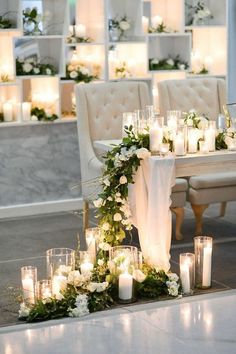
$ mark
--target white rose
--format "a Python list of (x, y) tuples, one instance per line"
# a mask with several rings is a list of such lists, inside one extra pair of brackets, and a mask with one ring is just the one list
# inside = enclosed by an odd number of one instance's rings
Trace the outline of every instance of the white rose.
[(38, 117), (36, 115), (32, 115), (30, 119), (32, 121), (38, 121)]
[(77, 270), (75, 271), (71, 271), (68, 276), (68, 280), (67, 278), (68, 283), (73, 285), (76, 286), (81, 286), (85, 281), (84, 275), (80, 274), (81, 273)]
[(21, 303), (20, 305), (19, 314), (19, 318), (24, 318), (28, 317), (30, 312), (30, 308), (25, 305), (25, 303)]
[(136, 154), (139, 159), (144, 159), (150, 156), (151, 156), (150, 150), (149, 152), (146, 148), (141, 148), (136, 150)]
[(103, 266), (104, 264), (104, 260), (103, 259), (99, 259), (98, 262), (97, 262), (99, 266)]
[(135, 271), (134, 269), (133, 276), (133, 277), (137, 282), (142, 283), (146, 278), (146, 276), (141, 270), (137, 269)]
[(105, 291), (108, 286), (108, 282), (99, 283), (93, 282), (91, 282), (87, 287), (87, 289), (91, 292), (95, 292), (95, 291), (99, 293), (100, 292), (101, 292)]
[(185, 70), (186, 69), (185, 64), (178, 64), (178, 69), (181, 70)]
[(173, 66), (174, 66), (174, 63), (173, 59), (169, 58), (166, 62), (168, 65)]
[(93, 202), (95, 207), (98, 208), (100, 208), (103, 204), (103, 199), (101, 198), (99, 198)]
[(127, 180), (126, 175), (125, 177), (124, 175), (120, 177), (119, 182), (121, 184), (126, 184), (127, 182)]
[(110, 186), (110, 182), (108, 178), (107, 177), (104, 181), (103, 179), (103, 183), (108, 187)]
[(29, 63), (24, 63), (23, 66), (23, 70), (25, 73), (29, 73), (33, 68), (33, 66)]
[(39, 74), (40, 73), (40, 69), (38, 68), (34, 68), (33, 70), (34, 74)]
[(104, 231), (108, 231), (110, 228), (110, 224), (108, 222), (104, 222), (106, 223), (103, 223), (102, 228)]
[(51, 69), (50, 68), (46, 68), (46, 75), (51, 75), (52, 73)]
[(104, 242), (101, 242), (101, 244), (100, 242), (98, 246), (101, 250), (108, 251), (112, 248), (111, 247), (108, 243)]
[(75, 79), (78, 75), (76, 71), (71, 71), (69, 75), (71, 77), (69, 78)]
[(118, 191), (115, 195), (117, 196), (115, 197), (121, 197), (121, 193), (119, 192)]
[(82, 67), (81, 66), (80, 71), (83, 75), (89, 75), (90, 72), (89, 71), (87, 68)]
[(110, 195), (107, 199), (109, 201), (113, 201), (113, 199)]
[(114, 221), (118, 222), (122, 220), (122, 217), (120, 213), (115, 213), (113, 217)]
[(23, 56), (21, 56), (17, 58), (18, 60), (18, 62), (23, 63), (25, 62), (23, 61), (25, 61)]
[(175, 273), (169, 273), (168, 276), (170, 281), (173, 282), (171, 281), (177, 282), (179, 280), (179, 276)]
[(121, 21), (119, 24), (120, 29), (124, 31), (128, 30), (128, 28), (129, 30), (131, 26), (130, 25), (127, 21)]
[(155, 58), (151, 60), (151, 64), (153, 65), (157, 65), (159, 62), (159, 60)]
[(167, 281), (166, 284), (168, 288), (168, 291), (169, 295), (177, 297), (175, 296), (178, 296), (178, 291), (179, 285), (174, 281)]

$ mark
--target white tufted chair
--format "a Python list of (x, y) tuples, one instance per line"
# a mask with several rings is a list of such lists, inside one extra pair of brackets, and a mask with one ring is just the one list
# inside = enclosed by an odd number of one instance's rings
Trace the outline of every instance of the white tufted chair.
[[(187, 111), (193, 108), (202, 113), (207, 114), (210, 119), (216, 119), (219, 113), (222, 113), (222, 108), (226, 103), (226, 89), (224, 80), (215, 78), (202, 78), (200, 79), (172, 80), (163, 81), (158, 84), (160, 103), (160, 108), (161, 114), (166, 115), (166, 110), (176, 110)], [(196, 223), (196, 234), (202, 234), (202, 221), (203, 213), (210, 203), (221, 203), (221, 211), (220, 215), (224, 216), (227, 201), (236, 200), (236, 173), (232, 172), (226, 172), (222, 173), (218, 173), (191, 177), (189, 180), (189, 186), (188, 201), (190, 202), (195, 215)]]
[[(102, 173), (103, 164), (101, 159), (102, 153), (93, 147), (93, 141), (98, 140), (121, 139), (122, 135), (122, 118), (123, 112), (132, 111), (136, 109), (141, 109), (150, 104), (147, 84), (140, 82), (127, 82), (120, 82), (98, 83), (76, 85), (76, 93), (79, 141), (80, 159), (82, 183), (82, 194), (84, 201), (84, 228), (88, 227), (88, 218), (89, 202), (95, 199), (99, 190), (99, 185), (98, 180)], [(187, 182), (183, 179), (178, 179), (176, 185), (173, 189), (172, 199), (173, 201), (172, 207), (176, 215), (176, 237), (181, 239), (181, 234), (180, 230), (184, 214), (183, 209), (186, 199)]]

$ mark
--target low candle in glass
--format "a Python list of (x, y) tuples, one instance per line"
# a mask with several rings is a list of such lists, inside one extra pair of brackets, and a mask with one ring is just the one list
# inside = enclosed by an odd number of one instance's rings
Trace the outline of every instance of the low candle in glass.
[(211, 286), (211, 276), (212, 254), (212, 237), (204, 236), (199, 236), (194, 238), (195, 263), (195, 271), (196, 287), (201, 288), (210, 288)]
[(48, 299), (52, 297), (52, 281), (47, 279), (43, 280), (41, 280), (37, 282), (36, 291), (37, 295), (37, 299), (40, 300), (44, 300)]
[(82, 274), (85, 274), (92, 271), (94, 267), (94, 253), (92, 252), (85, 251), (81, 251), (79, 252), (80, 264), (80, 270)]
[(21, 277), (23, 292), (23, 298), (26, 303), (34, 304), (35, 302), (35, 290), (37, 279), (37, 268), (32, 266), (25, 266), (21, 268)]
[(200, 153), (204, 154), (208, 154), (209, 152), (209, 146), (207, 141), (199, 141), (199, 149)]
[(169, 153), (170, 146), (169, 143), (161, 143), (159, 146), (159, 152), (161, 157), (164, 157), (168, 155)]
[(195, 255), (191, 253), (182, 253), (184, 254), (180, 254), (180, 277), (182, 286), (182, 290), (183, 294), (189, 295), (193, 294), (195, 282)]

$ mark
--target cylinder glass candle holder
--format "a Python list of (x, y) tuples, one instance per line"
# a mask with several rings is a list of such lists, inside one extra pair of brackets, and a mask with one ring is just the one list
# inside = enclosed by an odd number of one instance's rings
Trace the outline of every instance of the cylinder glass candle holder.
[(192, 154), (197, 152), (198, 148), (199, 133), (199, 129), (193, 128), (188, 128), (188, 153)]
[(96, 227), (92, 228), (89, 228), (85, 230), (85, 236), (87, 248), (87, 251), (94, 254), (94, 261), (95, 263), (97, 252), (97, 243), (98, 243), (100, 238), (101, 232), (100, 228)]
[(123, 113), (122, 128), (122, 136), (124, 137), (128, 134), (125, 131), (125, 129), (130, 129), (131, 126), (132, 128), (132, 130), (135, 131), (137, 130), (137, 114), (134, 112), (125, 112)]
[(212, 237), (204, 236), (199, 236), (194, 238), (195, 263), (195, 273), (196, 287), (204, 289), (205, 288), (210, 288), (211, 286), (211, 279), (212, 257)]
[(80, 251), (79, 254), (80, 262), (79, 260), (80, 266), (80, 270), (82, 274), (86, 274), (87, 273), (92, 272), (92, 271), (94, 267), (94, 253), (92, 252), (84, 251)]
[(114, 274), (119, 275), (124, 273), (128, 273), (133, 274), (133, 272), (135, 268), (138, 263), (138, 250), (136, 247), (132, 246), (115, 246), (110, 249), (109, 253), (109, 257), (110, 271)]
[(204, 154), (208, 154), (209, 153), (209, 149), (208, 142), (206, 141), (199, 141), (199, 149), (200, 153)]
[(205, 129), (204, 134), (204, 140), (208, 143), (209, 151), (215, 151), (215, 147), (216, 131), (216, 122), (214, 121), (209, 121), (208, 123), (208, 127)]
[(140, 134), (148, 134), (149, 128), (149, 123), (150, 123), (148, 118), (147, 111), (142, 109), (140, 110), (136, 110), (135, 112), (137, 116), (137, 132)]
[(23, 295), (24, 302), (32, 304), (36, 303), (35, 302), (35, 292), (37, 280), (37, 268), (35, 267), (29, 266), (25, 266), (21, 268), (21, 279), (22, 283)]
[(46, 251), (47, 267), (47, 273), (49, 278), (52, 279), (55, 275), (67, 277), (68, 273), (74, 270), (75, 268), (75, 251), (69, 248), (54, 248)]
[(37, 282), (36, 291), (36, 295), (38, 300), (46, 300), (52, 297), (52, 281), (47, 279), (43, 280), (41, 280)]
[(195, 255), (191, 253), (182, 253), (184, 254), (180, 254), (180, 262), (179, 260), (180, 266), (180, 276), (182, 287), (182, 293), (188, 295), (189, 295), (193, 294), (195, 283)]
[(176, 131), (177, 129), (178, 123), (180, 119), (182, 116), (182, 112), (178, 110), (171, 110), (167, 111), (167, 125), (170, 131)]
[(134, 281), (133, 276), (128, 272), (124, 272), (126, 273), (121, 273), (118, 277), (118, 298), (120, 303), (130, 303), (135, 301), (134, 290)]
[(176, 156), (182, 156), (186, 155), (187, 149), (187, 128), (184, 124), (183, 126), (178, 126), (175, 137), (174, 138), (174, 151)]
[(159, 147), (159, 153), (161, 157), (165, 157), (169, 154), (170, 144), (168, 143), (161, 143)]
[(153, 154), (158, 153), (160, 145), (161, 144), (162, 144), (163, 137), (163, 133), (164, 117), (153, 117), (151, 120), (149, 131), (150, 139), (150, 150)]

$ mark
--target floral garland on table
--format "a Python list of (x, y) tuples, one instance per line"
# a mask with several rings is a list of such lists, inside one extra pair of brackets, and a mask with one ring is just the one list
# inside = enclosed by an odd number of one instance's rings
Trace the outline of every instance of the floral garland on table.
[(46, 75), (51, 76), (55, 75), (57, 71), (55, 67), (51, 64), (45, 63), (40, 62), (39, 59), (35, 58), (28, 58), (26, 59), (18, 57), (16, 59), (16, 74), (19, 75)]
[(187, 70), (189, 66), (187, 62), (182, 61), (179, 56), (178, 54), (175, 58), (167, 58), (161, 59), (153, 58), (149, 59), (149, 69), (152, 70)]
[(199, 25), (204, 24), (204, 20), (209, 19), (207, 20), (212, 19), (214, 18), (209, 8), (206, 6), (204, 1), (201, 0), (197, 2), (197, 3), (195, 6), (191, 5), (186, 2), (186, 5), (193, 13), (192, 17), (188, 25)]
[(100, 75), (101, 69), (100, 65), (94, 65), (93, 68), (93, 73), (82, 63), (78, 63), (74, 64), (68, 64), (66, 67), (66, 77), (69, 79), (71, 79), (78, 83), (83, 82), (88, 83), (95, 80), (98, 80)]
[[(78, 270), (70, 271), (64, 285), (64, 288), (59, 295), (43, 300), (39, 300), (33, 305), (28, 305), (22, 304), (19, 311), (19, 315), (20, 319), (31, 322), (59, 318), (68, 316), (73, 317), (80, 317), (92, 312), (103, 310), (116, 305), (118, 291), (117, 286), (118, 274), (114, 272), (114, 261), (108, 261), (107, 252), (113, 245), (119, 245), (125, 236), (124, 229), (128, 230), (132, 230), (132, 223), (130, 210), (128, 200), (128, 183), (134, 183), (134, 175), (140, 165), (141, 160), (150, 155), (149, 146), (149, 134), (135, 135), (132, 130), (132, 127), (126, 128), (127, 137), (123, 138), (122, 143), (112, 149), (105, 157), (105, 169), (102, 180), (102, 191), (97, 199), (94, 203), (98, 209), (99, 225), (101, 232), (99, 243), (99, 250), (93, 271), (82, 274)], [(173, 273), (167, 273), (162, 270), (154, 268), (144, 263), (141, 268), (137, 269), (133, 268), (133, 275), (137, 298), (142, 299), (159, 299), (160, 296), (169, 297), (178, 297), (180, 288), (179, 277)]]

